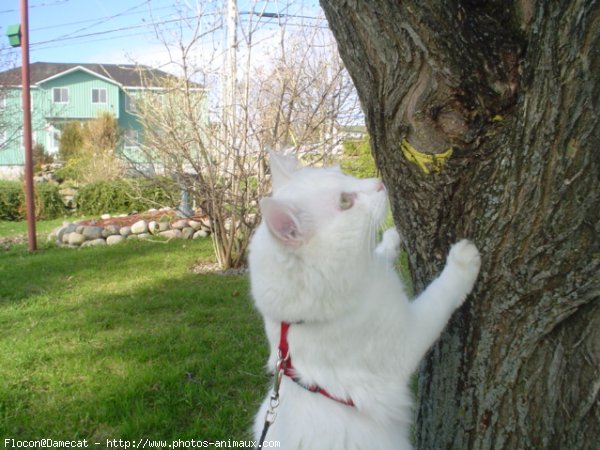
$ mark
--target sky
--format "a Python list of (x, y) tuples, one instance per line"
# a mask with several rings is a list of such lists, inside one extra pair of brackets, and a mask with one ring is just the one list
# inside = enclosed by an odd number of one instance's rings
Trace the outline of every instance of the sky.
[[(197, 75), (185, 74), (189, 78), (208, 87), (212, 108), (219, 104), (223, 77), (223, 66), (226, 45), (224, 12), (228, 0), (28, 0), (29, 7), (30, 51), (30, 62), (94, 63), (111, 64), (141, 64), (182, 76), (180, 43), (190, 43), (194, 28), (200, 23), (198, 32), (202, 37), (192, 49), (188, 58)], [(238, 35), (240, 42), (237, 53), (238, 79), (248, 73), (270, 67), (274, 63), (273, 55), (283, 52), (279, 42), (283, 35), (292, 46), (294, 34), (301, 36), (300, 45), (310, 42), (315, 46), (315, 55), (319, 55), (319, 47), (335, 51), (335, 44), (330, 33), (318, 0), (237, 0), (239, 16)], [(9, 47), (6, 30), (9, 25), (20, 23), (20, 0), (0, 0), (0, 71), (21, 66), (21, 49)], [(251, 47), (245, 45), (250, 29), (254, 29)], [(322, 38), (311, 38), (313, 34), (322, 33)], [(261, 18), (252, 12), (263, 12)], [(273, 17), (277, 12), (282, 18)]]
[[(109, 63), (135, 63), (144, 64), (169, 71), (169, 49), (161, 40), (166, 40), (172, 43), (177, 42), (177, 36), (189, 36), (199, 11), (204, 16), (203, 32), (207, 32), (203, 45), (216, 49), (222, 48), (224, 40), (221, 14), (225, 7), (226, 0), (29, 0), (30, 62)], [(252, 11), (283, 12), (290, 15), (289, 23), (317, 24), (313, 17), (323, 16), (317, 0), (275, 1), (238, 0), (238, 8), (242, 27), (256, 21), (256, 16), (248, 13)], [(9, 60), (15, 65), (20, 65), (20, 49), (10, 49), (6, 35), (7, 26), (20, 23), (19, 0), (0, 0), (0, 56), (4, 61)], [(267, 27), (274, 31), (278, 26), (277, 19), (271, 19)], [(264, 35), (263, 40), (268, 40), (268, 36)], [(270, 33), (275, 37), (277, 32)]]

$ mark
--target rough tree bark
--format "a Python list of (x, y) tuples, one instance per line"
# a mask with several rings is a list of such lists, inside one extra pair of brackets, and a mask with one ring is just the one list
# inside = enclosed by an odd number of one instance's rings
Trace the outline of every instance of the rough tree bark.
[(597, 449), (600, 435), (600, 251), (599, 247), (600, 219), (600, 1), (587, 0), (405, 0), (321, 0), (342, 56), (355, 83), (365, 112), (374, 155), (390, 194), (395, 222), (405, 237), (416, 289), (420, 290), (440, 271), (450, 244), (463, 236), (474, 240), (483, 254), (483, 272), (472, 296), (452, 320), (438, 344), (430, 351), (420, 369), (416, 432), (418, 449)]

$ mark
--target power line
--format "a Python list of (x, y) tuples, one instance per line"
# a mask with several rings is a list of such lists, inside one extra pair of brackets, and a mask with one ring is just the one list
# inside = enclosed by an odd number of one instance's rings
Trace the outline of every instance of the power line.
[(100, 31), (74, 36), (61, 37), (37, 42), (31, 44), (32, 47), (48, 43), (52, 43), (57, 42), (68, 40), (73, 40), (88, 37), (103, 35), (121, 31), (129, 30), (139, 28), (147, 28), (151, 26), (161, 25), (171, 23), (192, 19), (198, 16), (190, 16), (190, 17), (171, 19), (145, 24), (135, 25)]
[[(43, 7), (54, 6), (63, 4), (68, 2), (72, 0), (56, 0), (56, 1), (49, 3), (43, 3), (31, 5), (29, 5), (30, 10), (31, 9)], [(15, 12), (19, 12), (19, 10), (15, 9), (10, 9), (8, 10), (4, 10), (0, 11), (0, 14), (6, 14)]]
[[(176, 18), (136, 25), (116, 28), (89, 33), (82, 34), (74, 36), (72, 35), (67, 35), (42, 41), (31, 43), (31, 47), (34, 48), (50, 43), (61, 42), (67, 40), (75, 40), (89, 37), (93, 37), (103, 35), (129, 30), (141, 28), (149, 28), (161, 25), (199, 18), (207, 15), (212, 16), (220, 14), (221, 13), (208, 13), (201, 16), (196, 15), (192, 16)], [(304, 26), (310, 28), (320, 28), (327, 29), (328, 26), (310, 25), (287, 22), (285, 26)], [(289, 14), (283, 15), (287, 18), (297, 18), (317, 20), (321, 20), (321, 17), (300, 16)], [(256, 13), (250, 12), (244, 12), (239, 15), (250, 15)], [(261, 16), (269, 19), (274, 17), (263, 15)]]
[(110, 20), (121, 17), (126, 13), (130, 12), (148, 4), (149, 0), (145, 0), (139, 4), (128, 9), (120, 13), (115, 14), (101, 19), (95, 23), (87, 27), (81, 28), (61, 36), (59, 36), (59, 39), (63, 39), (67, 37), (71, 36), (76, 33), (95, 27), (96, 25), (100, 25)]
[[(36, 29), (39, 30), (64, 27), (70, 25), (76, 25), (95, 21), (96, 23), (88, 27), (80, 29), (64, 35), (41, 41), (30, 43), (32, 50), (37, 51), (47, 49), (63, 47), (63, 45), (52, 46), (47, 44), (63, 43), (65, 41), (81, 40), (87, 38), (106, 35), (134, 29), (146, 28), (150, 29), (154, 27), (209, 16), (221, 15), (221, 12), (204, 13), (200, 15), (196, 15), (185, 17), (181, 17), (159, 21), (127, 26), (76, 35), (75, 33), (89, 29), (96, 25), (107, 22), (116, 18), (129, 15), (140, 14), (134, 11), (150, 1), (145, 0), (139, 4), (122, 12), (101, 18), (89, 19), (75, 22), (59, 24), (43, 27)], [(264, 19), (268, 23), (274, 20), (295, 18), (293, 19), (322, 20), (322, 17), (318, 17), (294, 14), (282, 13), (263, 13), (252, 11), (243, 11), (238, 14), (240, 20), (243, 20), (241, 16), (249, 16), (254, 15)], [(299, 23), (287, 22), (285, 26), (317, 28), (327, 29), (327, 26), (301, 24)], [(132, 36), (136, 36), (146, 34), (145, 33), (128, 33), (123, 35), (111, 37), (105, 37), (101, 39), (119, 39)], [(52, 6), (65, 3), (71, 0), (59, 0), (52, 3), (42, 3), (31, 7)], [(89, 39), (79, 43), (87, 43), (100, 41), (100, 39)], [(172, 7), (162, 7), (155, 10), (167, 9)]]
[[(63, 28), (67, 26), (80, 25), (86, 23), (94, 22), (99, 20), (116, 18), (113, 16), (105, 16), (100, 18), (88, 19), (78, 21), (59, 24), (50, 25), (32, 29), (32, 31), (38, 31), (57, 28)], [(140, 14), (144, 12), (142, 11), (138, 12), (123, 12), (116, 17), (121, 17)], [(172, 6), (167, 6), (154, 9), (156, 11), (167, 9), (172, 9)]]

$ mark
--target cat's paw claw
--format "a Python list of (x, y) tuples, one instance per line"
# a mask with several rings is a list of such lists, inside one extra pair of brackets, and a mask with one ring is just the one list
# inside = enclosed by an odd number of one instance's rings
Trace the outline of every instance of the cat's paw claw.
[(465, 272), (475, 279), (481, 266), (481, 259), (480, 254), (476, 246), (468, 240), (465, 239), (458, 242), (451, 247), (448, 260), (457, 266), (461, 271)]

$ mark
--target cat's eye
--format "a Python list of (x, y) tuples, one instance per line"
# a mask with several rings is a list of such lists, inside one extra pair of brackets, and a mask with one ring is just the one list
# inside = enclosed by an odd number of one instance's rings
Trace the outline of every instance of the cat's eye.
[(340, 199), (339, 203), (340, 209), (345, 210), (352, 208), (356, 195), (357, 194), (343, 192), (340, 196)]

